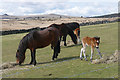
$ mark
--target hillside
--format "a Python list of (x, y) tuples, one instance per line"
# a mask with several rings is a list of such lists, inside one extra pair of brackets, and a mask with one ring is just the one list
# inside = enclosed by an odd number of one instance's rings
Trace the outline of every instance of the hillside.
[(39, 15), (35, 15), (21, 16), (14, 16), (6, 14), (2, 15), (0, 15), (0, 19), (34, 19), (47, 18), (70, 18), (72, 16), (68, 16), (56, 14), (49, 14)]
[[(74, 16), (69, 16), (56, 14), (48, 14), (38, 15), (34, 15), (20, 16), (16, 16), (5, 14), (1, 15), (0, 14), (0, 19), (37, 19), (50, 18), (72, 18)], [(103, 15), (99, 16), (87, 17), (90, 18), (109, 18), (118, 17), (120, 14), (120, 13), (118, 14), (119, 13), (115, 13), (113, 14)]]
[[(113, 18), (113, 17), (119, 17), (120, 13), (114, 13), (114, 14), (102, 15), (102, 16), (93, 16), (93, 17), (91, 17), (91, 18)], [(90, 17), (89, 17), (90, 18)]]
[[(94, 17), (90, 18), (89, 16), (89, 18), (83, 17), (74, 17), (62, 15), (55, 14), (51, 14), (37, 15), (21, 16), (13, 16), (7, 14), (1, 15), (2, 25), (2, 29), (1, 27), (0, 32), (1, 30), (4, 31), (9, 30), (13, 30), (28, 29), (38, 27), (42, 28), (45, 27), (46, 27), (54, 23), (58, 24), (65, 23), (74, 22), (78, 22), (80, 24), (84, 24), (82, 25), (86, 24), (90, 25), (88, 24), (98, 23), (102, 23), (100, 24), (111, 22), (117, 21), (118, 17), (115, 17), (116, 14), (114, 14), (114, 17), (110, 18), (111, 17), (107, 18), (102, 18), (102, 16), (98, 18), (96, 17), (92, 18)], [(110, 15), (113, 16), (113, 14)], [(110, 16), (109, 14), (108, 16)]]

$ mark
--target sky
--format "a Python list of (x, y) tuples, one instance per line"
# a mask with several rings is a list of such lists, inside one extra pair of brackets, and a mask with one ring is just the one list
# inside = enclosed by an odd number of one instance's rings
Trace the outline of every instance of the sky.
[(36, 15), (45, 14), (58, 14), (72, 16), (79, 16), (77, 17), (83, 16), (85, 17), (96, 16), (108, 14), (117, 13), (118, 11), (118, 4), (119, 0), (0, 0), (0, 15), (6, 14), (11, 15), (21, 16), (26, 15), (34, 15), (38, 14)]

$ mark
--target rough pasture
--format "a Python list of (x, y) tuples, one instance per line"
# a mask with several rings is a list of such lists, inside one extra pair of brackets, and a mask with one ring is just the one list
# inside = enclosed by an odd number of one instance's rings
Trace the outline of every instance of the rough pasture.
[[(117, 78), (118, 76), (118, 62), (113, 62), (109, 64), (104, 63), (100, 64), (92, 64), (90, 61), (90, 48), (88, 47), (87, 46), (86, 53), (88, 61), (83, 60), (82, 62), (79, 58), (80, 50), (82, 46), (80, 45), (73, 45), (71, 42), (70, 44), (71, 40), (69, 36), (67, 39), (69, 45), (67, 47), (61, 46), (61, 52), (59, 55), (57, 60), (53, 61), (51, 61), (52, 54), (51, 47), (49, 46), (47, 47), (42, 49), (38, 49), (36, 53), (38, 63), (34, 68), (32, 65), (28, 65), (26, 64), (30, 62), (30, 52), (31, 51), (27, 50), (26, 55), (26, 59), (24, 63), (24, 65), (20, 66), (16, 65), (11, 68), (4, 69), (3, 72), (3, 76), (1, 77), (8, 78), (113, 78), (113, 77)], [(110, 23), (108, 24), (103, 24), (87, 26), (82, 26), (81, 29), (81, 38), (85, 36), (91, 36), (89, 37), (100, 36), (101, 38), (100, 49), (104, 56), (108, 56), (114, 53), (118, 48), (118, 23)], [(2, 36), (2, 60), (4, 64), (6, 63), (15, 62), (15, 53), (18, 46), (18, 44), (21, 39), (26, 33), (21, 33), (23, 34), (18, 34), (8, 35)], [(97, 55), (97, 51), (95, 50), (94, 54), (93, 59), (99, 59), (99, 55)]]

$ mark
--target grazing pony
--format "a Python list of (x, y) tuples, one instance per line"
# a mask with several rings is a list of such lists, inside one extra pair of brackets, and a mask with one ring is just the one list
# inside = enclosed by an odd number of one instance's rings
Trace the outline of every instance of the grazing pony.
[[(64, 46), (67, 46), (67, 44), (66, 44), (66, 38), (68, 34), (71, 36), (73, 42), (74, 42), (74, 44), (77, 44), (77, 40), (80, 41), (80, 28), (79, 28), (79, 24), (75, 22), (72, 22), (72, 23), (62, 23), (61, 25), (64, 26), (65, 28), (62, 28), (62, 35), (61, 35), (60, 40), (63, 36)], [(75, 30), (75, 35), (73, 31)], [(78, 36), (76, 37), (76, 36)], [(76, 30), (75, 29), (76, 29)], [(79, 43), (79, 42), (78, 42)]]
[(75, 45), (76, 43), (77, 45), (77, 38), (73, 31), (70, 27), (66, 26), (68, 25), (64, 23), (62, 23), (60, 27), (61, 27), (61, 28), (60, 32), (61, 30), (60, 35), (60, 42), (62, 37), (63, 37), (64, 45), (65, 46), (67, 46), (66, 41), (67, 34), (68, 36), (69, 34), (71, 38)]
[(25, 55), (26, 49), (30, 49), (31, 53), (31, 60), (30, 64), (32, 64), (36, 65), (36, 55), (35, 57), (36, 53), (36, 49), (41, 48), (43, 48), (49, 45), (50, 43), (51, 45), (51, 46), (54, 50), (53, 56), (52, 59), (53, 61), (55, 57), (56, 59), (58, 55), (59, 52), (60, 54), (60, 40), (59, 42), (60, 30), (59, 32), (60, 28), (59, 25), (53, 24), (49, 26), (50, 27), (41, 31), (33, 31), (28, 34), (22, 38), (22, 39), (19, 44), (16, 54), (16, 58), (17, 64), (18, 62), (20, 66), (22, 62), (23, 63), (25, 59)]
[(93, 54), (94, 52), (94, 48), (96, 48), (100, 56), (101, 59), (102, 57), (102, 56), (99, 49), (100, 37), (91, 37), (93, 38), (89, 37), (84, 37), (82, 40), (82, 42), (83, 48), (81, 48), (80, 59), (82, 60), (83, 59), (82, 56), (82, 52), (83, 52), (85, 60), (87, 61), (86, 55), (85, 52), (86, 46), (91, 46), (91, 58), (90, 56), (91, 63), (92, 61)]

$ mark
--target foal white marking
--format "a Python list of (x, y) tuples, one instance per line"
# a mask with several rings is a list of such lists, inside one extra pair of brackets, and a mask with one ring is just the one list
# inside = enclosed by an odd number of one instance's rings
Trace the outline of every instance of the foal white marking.
[(88, 45), (86, 42), (85, 46), (83, 42), (82, 41), (83, 48), (81, 48), (80, 59), (84, 59), (82, 57), (82, 52), (83, 52), (85, 60), (86, 60), (85, 50), (87, 45)]
[(98, 39), (97, 42), (98, 43), (99, 43)]

